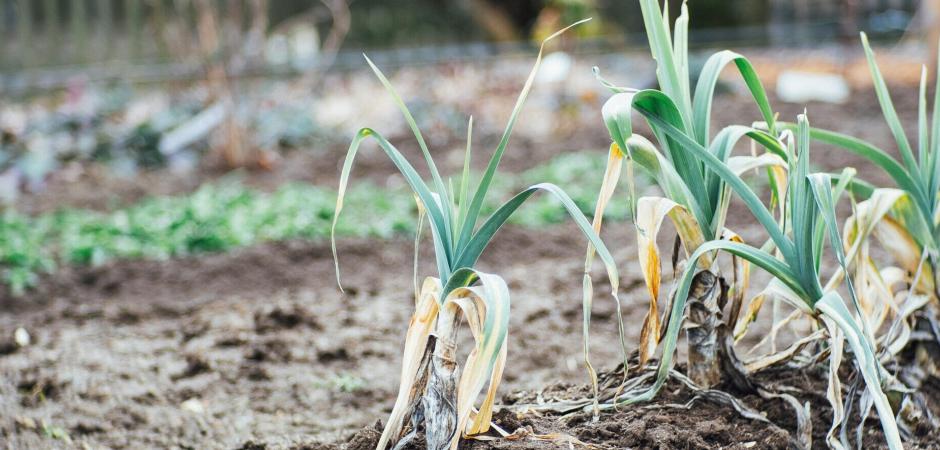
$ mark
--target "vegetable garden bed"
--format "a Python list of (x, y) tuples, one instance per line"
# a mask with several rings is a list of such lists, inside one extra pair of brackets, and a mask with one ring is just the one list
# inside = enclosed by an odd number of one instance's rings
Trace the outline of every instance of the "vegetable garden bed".
[[(574, 448), (814, 448), (837, 447), (938, 448), (940, 403), (937, 230), (940, 222), (940, 103), (929, 121), (926, 74), (910, 111), (900, 120), (863, 35), (883, 119), (821, 104), (811, 127), (803, 106), (774, 109), (750, 63), (733, 52), (715, 53), (703, 67), (693, 94), (690, 86), (685, 5), (673, 30), (654, 0), (642, 0), (642, 7), (661, 90), (621, 88), (598, 77), (614, 94), (601, 110), (609, 140), (598, 126), (586, 141), (611, 143), (605, 171), (566, 177), (558, 188), (551, 163), (516, 176), (495, 174), (538, 68), (536, 63), (508, 122), (487, 166), (471, 163), (470, 122), (466, 149), (432, 154), (406, 106), (377, 67), (372, 67), (402, 112), (418, 143), (401, 153), (375, 129), (362, 128), (343, 161), (335, 212), (318, 213), (314, 231), (283, 231), (283, 210), (250, 216), (272, 203), (297, 212), (299, 198), (332, 197), (332, 191), (281, 191), (203, 198), (214, 188), (105, 213), (8, 216), (7, 244), (25, 236), (73, 256), (68, 223), (100, 231), (117, 260), (78, 255), (93, 267), (68, 265), (3, 295), (0, 341), (0, 436), (14, 447), (305, 448)], [(384, 179), (394, 215), (369, 203), (371, 185), (346, 191), (359, 143), (374, 138), (390, 163), (370, 158), (366, 175), (373, 183), (394, 166), (403, 177)], [(410, 230), (368, 231), (374, 215), (401, 217), (416, 212), (435, 245), (362, 237)], [(539, 222), (528, 216), (507, 220), (535, 191), (546, 191), (559, 201), (548, 208), (570, 216), (575, 224), (523, 229)], [(747, 85), (733, 101), (712, 95), (725, 64)], [(676, 236), (669, 272), (657, 238), (662, 222)], [(160, 208), (184, 212), (180, 223), (143, 236), (138, 231), (173, 215)], [(207, 249), (230, 252), (199, 255), (202, 232), (235, 238)], [(631, 222), (600, 223), (609, 200)], [(541, 149), (514, 161), (527, 169), (554, 152)], [(577, 190), (590, 176), (597, 209)], [(151, 254), (120, 241), (126, 237), (151, 250), (160, 241), (172, 244)], [(737, 140), (752, 142), (750, 154), (735, 154)], [(825, 129), (871, 137), (876, 146)], [(15, 264), (38, 254), (26, 250), (4, 264)], [(332, 247), (323, 242), (329, 220), (335, 233)], [(879, 150), (896, 140), (899, 156)], [(346, 198), (345, 208), (365, 210), (339, 219)], [(48, 224), (47, 217), (67, 218), (65, 226)], [(203, 205), (228, 205), (208, 216)], [(427, 164), (419, 173), (410, 164), (422, 158)], [(624, 162), (626, 186), (616, 184)], [(904, 132), (916, 137), (917, 157)], [(339, 168), (339, 158), (316, 164)], [(125, 260), (171, 256), (170, 261)], [(338, 254), (345, 268), (341, 291)]]

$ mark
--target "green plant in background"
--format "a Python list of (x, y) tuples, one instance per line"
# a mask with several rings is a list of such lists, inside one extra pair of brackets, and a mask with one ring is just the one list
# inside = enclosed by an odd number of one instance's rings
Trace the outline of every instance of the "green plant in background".
[[(288, 184), (269, 194), (250, 189), (239, 183), (225, 181), (205, 185), (187, 196), (150, 198), (132, 206), (106, 213), (84, 210), (67, 209), (32, 217), (9, 210), (0, 212), (0, 277), (15, 296), (37, 283), (39, 274), (53, 271), (58, 264), (78, 264), (97, 265), (113, 259), (143, 258), (160, 259), (213, 251), (222, 251), (262, 242), (295, 238), (324, 239), (329, 235), (335, 203), (335, 190), (310, 185)], [(413, 200), (404, 192), (389, 192), (366, 184), (348, 193), (351, 203), (381, 216), (377, 217), (355, 211), (353, 219), (337, 227), (336, 232), (343, 235), (389, 237), (413, 230)]]
[(61, 440), (67, 444), (72, 444), (73, 441), (66, 428), (57, 425), (49, 424), (44, 421), (41, 424), (42, 434), (46, 437), (57, 440)]
[(335, 374), (324, 380), (315, 383), (315, 387), (323, 389), (327, 389), (343, 393), (353, 393), (361, 390), (367, 387), (366, 380), (354, 375), (345, 372)]
[(55, 266), (55, 260), (52, 256), (49, 248), (45, 247), (46, 242), (43, 231), (36, 228), (33, 222), (27, 217), (8, 211), (0, 212), (0, 276), (4, 285), (8, 286), (13, 295), (22, 295), (27, 288), (33, 287), (37, 284), (40, 272), (51, 272)]
[[(456, 183), (444, 182), (412, 115), (381, 71), (367, 59), (375, 74), (388, 90), (401, 110), (420, 147), (432, 179), (429, 185), (396, 148), (373, 129), (361, 129), (350, 146), (342, 171), (333, 224), (337, 225), (353, 163), (362, 141), (372, 137), (401, 173), (417, 199), (421, 223), (427, 218), (433, 242), (438, 277), (428, 277), (416, 293), (416, 308), (407, 332), (398, 398), (376, 449), (384, 450), (388, 443), (411, 440), (423, 422), (428, 449), (455, 449), (461, 436), (484, 432), (489, 429), (495, 395), (506, 359), (510, 302), (508, 287), (501, 277), (475, 270), (476, 262), (500, 228), (526, 200), (539, 191), (548, 192), (557, 198), (605, 262), (615, 300), (618, 287), (618, 273), (611, 256), (585, 217), (567, 194), (555, 185), (548, 183), (535, 184), (525, 189), (500, 206), (480, 224), (483, 207), (516, 121), (533, 83), (542, 55), (541, 51), (511, 114), (506, 128), (476, 188), (471, 192), (470, 168), (472, 118), (469, 127), (463, 172)], [(476, 342), (462, 367), (456, 362), (456, 334), (462, 317), (466, 319)], [(477, 397), (488, 381), (489, 387), (480, 407), (475, 407)], [(562, 33), (566, 29), (549, 36), (547, 41)], [(411, 421), (411, 429), (405, 428), (406, 420)], [(338, 283), (339, 266), (336, 259)]]
[[(705, 148), (736, 175), (766, 166), (775, 198), (779, 198), (778, 185), (785, 177), (785, 150), (773, 136), (774, 117), (766, 94), (751, 64), (741, 55), (728, 51), (719, 52), (709, 58), (698, 75), (694, 94), (690, 86), (688, 47), (688, 12), (684, 3), (671, 37), (668, 12), (662, 12), (657, 0), (639, 0), (652, 54), (656, 62), (660, 90), (635, 90), (616, 87), (604, 81), (616, 93), (603, 107), (603, 117), (613, 140), (605, 183), (610, 184), (619, 178), (624, 157), (650, 175), (663, 191), (663, 197), (645, 197), (636, 199), (630, 194), (637, 229), (639, 258), (650, 297), (649, 308), (641, 333), (639, 364), (641, 368), (655, 352), (661, 335), (661, 327), (657, 303), (660, 295), (661, 271), (657, 235), (666, 216), (673, 222), (687, 254), (691, 254), (707, 241), (718, 239), (741, 240), (735, 233), (724, 228), (730, 200), (729, 187), (713, 168), (696, 158), (679, 139), (667, 132), (666, 127), (674, 127), (687, 139)], [(703, 271), (696, 277), (688, 312), (688, 375), (697, 384), (707, 388), (718, 384), (724, 371), (735, 366), (730, 336), (720, 336), (723, 321), (719, 298), (726, 293), (724, 276), (715, 264), (713, 251), (697, 261)], [(719, 73), (731, 63), (737, 68), (762, 116), (770, 126), (770, 133), (743, 126), (726, 127), (714, 136), (710, 135), (711, 110)], [(733, 275), (730, 291), (733, 302), (730, 322), (734, 322), (747, 286), (747, 265), (742, 263)], [(633, 133), (632, 111), (638, 111), (646, 116), (659, 145), (659, 149), (643, 137)], [(731, 156), (734, 147), (742, 138), (748, 138), (769, 151), (755, 156)], [(603, 212), (613, 192), (613, 188), (601, 188), (597, 211)], [(602, 214), (595, 215), (595, 225), (599, 225)]]
[[(154, 197), (107, 212), (67, 209), (30, 216), (7, 210), (0, 213), (0, 283), (17, 296), (37, 285), (41, 274), (54, 272), (62, 264), (95, 265), (117, 259), (162, 259), (206, 252), (223, 251), (268, 241), (291, 239), (323, 240), (330, 234), (336, 194), (335, 190), (302, 183), (289, 183), (270, 193), (262, 192), (240, 183), (235, 178), (202, 185), (197, 191), (182, 196)], [(336, 235), (388, 238), (414, 232), (413, 214), (416, 210), (412, 194), (404, 187), (379, 187), (369, 183), (352, 188), (346, 195), (352, 216), (337, 226)], [(585, 215), (593, 210), (593, 200), (602, 182), (592, 175), (603, 169), (604, 159), (599, 155), (560, 155), (521, 174), (508, 174), (495, 180), (490, 188), (494, 198), (505, 197), (518, 188), (532, 184), (539, 180), (572, 187), (567, 192)], [(550, 196), (532, 200), (509, 219), (510, 223), (528, 227), (543, 227), (563, 221), (567, 216), (559, 202)], [(604, 213), (608, 219), (621, 220), (627, 217), (627, 205), (614, 205)], [(482, 209), (483, 213), (492, 213), (498, 205), (486, 200)]]

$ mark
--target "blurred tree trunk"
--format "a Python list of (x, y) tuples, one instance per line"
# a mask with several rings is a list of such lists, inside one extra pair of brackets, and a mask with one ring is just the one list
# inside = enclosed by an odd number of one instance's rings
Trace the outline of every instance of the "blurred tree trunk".
[(206, 69), (207, 81), (213, 97), (224, 105), (228, 111), (226, 118), (222, 125), (219, 150), (226, 164), (230, 167), (244, 167), (248, 162), (245, 134), (237, 119), (235, 98), (227, 72), (226, 63), (220, 33), (220, 29), (211, 0), (197, 0), (195, 4), (197, 13), (197, 31), (199, 44)]
[(330, 14), (331, 20), (331, 25), (328, 33), (319, 50), (319, 56), (320, 62), (316, 68), (312, 70), (308, 70), (298, 82), (312, 90), (321, 79), (322, 74), (328, 70), (332, 65), (338, 52), (342, 46), (349, 31), (351, 24), (351, 15), (349, 6), (346, 0), (322, 0), (322, 2), (327, 8)]

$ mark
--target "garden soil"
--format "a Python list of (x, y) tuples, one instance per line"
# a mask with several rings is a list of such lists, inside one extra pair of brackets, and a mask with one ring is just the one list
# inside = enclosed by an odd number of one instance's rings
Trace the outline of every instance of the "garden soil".
[[(341, 240), (339, 249), (345, 292), (338, 291), (328, 243), (290, 242), (262, 245), (228, 253), (157, 262), (145, 261), (118, 262), (95, 268), (68, 268), (24, 298), (3, 298), (0, 327), (6, 340), (0, 354), (0, 439), (10, 448), (190, 448), (194, 449), (367, 448), (375, 443), (378, 427), (392, 407), (397, 386), (403, 333), (413, 307), (412, 241)], [(584, 397), (587, 382), (581, 359), (580, 261), (584, 243), (573, 226), (559, 226), (536, 231), (511, 227), (504, 229), (482, 261), (483, 270), (500, 270), (513, 292), (510, 357), (501, 391), (503, 403), (512, 404), (528, 399)], [(685, 408), (692, 394), (671, 383), (654, 403), (602, 414), (596, 424), (586, 412), (567, 417), (542, 414), (499, 413), (497, 423), (519, 439), (466, 442), (467, 448), (565, 448), (569, 440), (613, 448), (785, 448), (795, 425), (791, 409), (781, 402), (745, 397), (745, 402), (768, 415), (779, 427), (742, 418), (728, 407), (700, 400)], [(595, 271), (596, 291), (592, 329), (592, 358), (598, 367), (613, 370), (621, 359), (613, 303), (602, 271)], [(626, 264), (622, 291), (629, 346), (635, 345), (647, 298), (639, 274)], [(817, 418), (813, 432), (820, 445), (829, 421), (820, 372), (792, 374), (793, 385), (809, 384), (815, 393), (805, 396)], [(617, 244), (614, 257), (622, 261), (635, 255), (634, 235), (621, 224), (604, 237)], [(21, 349), (8, 338), (18, 326), (30, 332), (32, 342)], [(877, 422), (870, 422), (868, 442), (880, 442)], [(543, 434), (558, 434), (563, 441), (534, 439)], [(930, 399), (940, 405), (940, 390), (933, 390)], [(422, 261), (430, 262), (430, 253), (422, 252)]]

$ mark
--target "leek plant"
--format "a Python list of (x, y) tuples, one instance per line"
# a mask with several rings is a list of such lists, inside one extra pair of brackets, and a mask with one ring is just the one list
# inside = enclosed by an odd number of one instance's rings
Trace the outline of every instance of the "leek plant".
[[(888, 174), (896, 184), (896, 188), (876, 188), (862, 181), (852, 183), (854, 193), (865, 200), (856, 207), (853, 215), (846, 223), (844, 245), (852, 260), (851, 274), (856, 280), (864, 309), (873, 329), (878, 329), (892, 311), (895, 317), (888, 334), (880, 338), (882, 347), (889, 355), (898, 353), (908, 342), (910, 326), (907, 319), (927, 306), (928, 312), (920, 317), (936, 324), (940, 298), (940, 198), (940, 77), (937, 84), (931, 120), (927, 112), (927, 69), (923, 66), (919, 94), (917, 145), (916, 154), (902, 126), (866, 35), (862, 32), (861, 39), (880, 106), (900, 154), (899, 161), (871, 143), (837, 132), (814, 128), (810, 130), (812, 138), (862, 156)], [(899, 267), (877, 267), (869, 255), (869, 237), (876, 237), (892, 255)], [(909, 294), (897, 302), (890, 287), (899, 281), (910, 287)], [(937, 369), (931, 358), (923, 358), (923, 362)], [(793, 129), (795, 124), (782, 124), (787, 128)]]
[[(605, 182), (599, 197), (595, 225), (599, 224), (604, 207), (609, 201), (625, 158), (632, 174), (632, 164), (638, 164), (661, 188), (664, 196), (638, 198), (630, 193), (638, 235), (639, 260), (650, 298), (649, 309), (641, 331), (639, 362), (641, 368), (655, 352), (662, 334), (657, 302), (660, 295), (661, 267), (657, 236), (666, 216), (672, 221), (688, 255), (708, 241), (721, 238), (741, 240), (735, 233), (724, 228), (730, 198), (727, 184), (712, 168), (690, 155), (683, 142), (665, 131), (664, 126), (648, 120), (660, 148), (633, 132), (632, 112), (637, 111), (660, 118), (680, 132), (683, 137), (703, 147), (738, 174), (757, 168), (767, 168), (772, 188), (785, 179), (785, 149), (774, 136), (774, 116), (767, 96), (751, 64), (741, 55), (727, 50), (713, 54), (704, 65), (693, 94), (690, 87), (688, 48), (688, 11), (684, 2), (671, 37), (668, 9), (660, 7), (657, 0), (639, 0), (652, 54), (657, 64), (656, 72), (661, 90), (635, 90), (618, 87), (601, 80), (616, 93), (603, 107), (603, 117), (613, 140)], [(703, 270), (696, 276), (688, 311), (688, 375), (697, 384), (706, 388), (718, 384), (724, 371), (722, 361), (732, 362), (724, 368), (736, 366), (730, 338), (719, 338), (725, 328), (718, 299), (727, 292), (733, 300), (732, 317), (737, 313), (747, 286), (747, 264), (741, 264), (733, 275), (729, 293), (724, 278), (710, 252), (697, 262)], [(737, 68), (762, 116), (770, 128), (769, 133), (744, 126), (727, 127), (712, 137), (710, 127), (713, 98), (720, 73), (731, 63)], [(734, 146), (746, 137), (768, 151), (752, 156), (731, 156)]]
[[(525, 201), (538, 191), (548, 192), (559, 200), (605, 263), (615, 299), (618, 291), (618, 273), (612, 257), (582, 212), (562, 189), (550, 183), (535, 184), (515, 195), (481, 222), (481, 210), (523, 104), (531, 88), (542, 57), (541, 50), (514, 107), (505, 130), (477, 186), (471, 192), (470, 159), (470, 121), (463, 171), (456, 185), (444, 182), (413, 117), (381, 71), (369, 60), (374, 73), (391, 94), (420, 145), (432, 182), (426, 183), (408, 160), (379, 133), (369, 128), (360, 130), (350, 145), (342, 171), (333, 224), (334, 230), (341, 210), (353, 162), (361, 143), (368, 138), (374, 139), (404, 177), (417, 199), (422, 224), (425, 216), (431, 232), (438, 274), (425, 280), (416, 294), (415, 310), (406, 334), (400, 386), (396, 402), (377, 446), (381, 450), (396, 442), (400, 445), (414, 437), (419, 427), (423, 425), (429, 450), (455, 449), (461, 436), (485, 432), (489, 429), (495, 395), (507, 357), (510, 302), (508, 286), (501, 277), (476, 270), (476, 262), (499, 229)], [(461, 367), (456, 360), (456, 339), (461, 317), (466, 320), (476, 344)], [(477, 397), (489, 383), (482, 403), (476, 404)], [(543, 44), (563, 32), (568, 28), (551, 35)], [(338, 284), (340, 267), (336, 261)], [(332, 251), (336, 259), (335, 238)]]
[[(885, 437), (890, 448), (901, 450), (902, 446), (894, 413), (882, 388), (886, 375), (876, 356), (871, 331), (864, 327), (853, 284), (846, 278), (852, 309), (846, 306), (846, 301), (833, 287), (821, 285), (819, 267), (827, 234), (835, 258), (844, 269), (847, 263), (837, 225), (834, 204), (839, 195), (848, 183), (847, 176), (833, 189), (830, 174), (809, 173), (810, 145), (810, 130), (807, 118), (801, 115), (798, 121), (795, 146), (792, 132), (786, 130), (788, 173), (784, 222), (780, 227), (769, 209), (732, 169), (706, 148), (687, 136), (658, 112), (644, 110), (644, 115), (685, 148), (687, 152), (707, 166), (730, 187), (768, 233), (771, 244), (762, 249), (728, 239), (715, 239), (702, 244), (692, 254), (678, 284), (663, 342), (663, 350), (653, 385), (627, 390), (615, 398), (610, 406), (652, 400), (668, 378), (687, 300), (693, 291), (696, 278), (705, 270), (695, 264), (716, 251), (728, 253), (756, 265), (774, 278), (773, 289), (775, 295), (811, 317), (823, 322), (830, 336), (830, 374), (836, 373), (841, 360), (843, 344), (847, 341), (854, 354), (871, 399), (880, 418)], [(835, 426), (841, 417), (834, 417), (834, 424), (828, 435), (830, 445), (840, 444), (834, 438)], [(830, 391), (837, 390), (836, 395), (841, 397), (841, 388), (830, 385)]]

